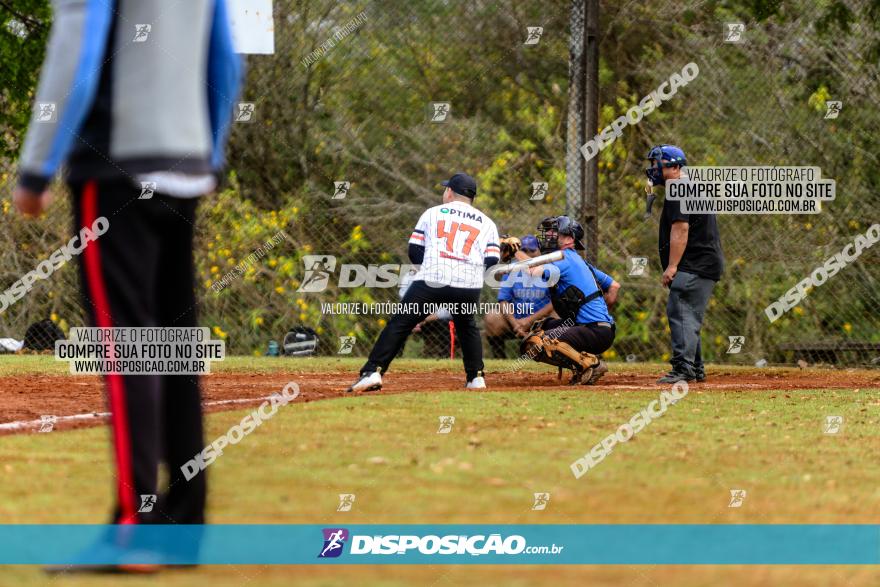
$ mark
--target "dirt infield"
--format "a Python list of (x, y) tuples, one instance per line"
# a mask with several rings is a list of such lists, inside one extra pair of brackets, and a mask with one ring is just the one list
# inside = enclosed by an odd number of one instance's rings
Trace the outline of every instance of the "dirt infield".
[[(99, 414), (106, 411), (99, 377), (84, 377), (30, 374), (26, 376), (0, 377), (0, 424), (37, 420), (43, 415), (66, 416), (81, 414)], [(346, 396), (344, 390), (354, 378), (350, 371), (310, 372), (297, 371), (289, 373), (222, 373), (205, 376), (203, 383), (204, 398), (208, 411), (241, 409), (279, 390), (291, 380), (300, 384), (303, 399), (307, 402)], [(741, 391), (780, 391), (802, 389), (880, 388), (880, 372), (817, 370), (776, 373), (735, 373), (720, 369), (710, 373), (707, 382), (692, 385), (694, 390)], [(655, 375), (611, 372), (601, 380), (599, 385), (570, 387), (557, 380), (555, 373), (489, 373), (487, 380), (491, 391), (574, 389), (586, 393), (651, 389), (662, 387), (655, 383)], [(464, 382), (461, 375), (440, 371), (425, 371), (417, 373), (390, 373), (380, 394), (412, 392), (434, 392), (462, 389)], [(71, 421), (63, 420), (54, 425), (56, 429), (101, 425), (105, 420), (102, 416)], [(33, 425), (12, 429), (0, 430), (0, 434), (36, 431)]]

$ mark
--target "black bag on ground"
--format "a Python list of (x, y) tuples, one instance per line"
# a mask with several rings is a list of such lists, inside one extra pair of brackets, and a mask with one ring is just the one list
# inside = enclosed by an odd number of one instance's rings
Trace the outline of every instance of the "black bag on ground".
[(55, 323), (48, 319), (46, 319), (32, 324), (27, 328), (23, 342), (23, 348), (28, 350), (41, 351), (54, 350), (56, 340), (61, 340), (65, 339), (64, 333)]
[(284, 337), (282, 347), (284, 356), (308, 356), (316, 353), (318, 342), (318, 336), (315, 330), (309, 327), (301, 326), (296, 326), (289, 331)]

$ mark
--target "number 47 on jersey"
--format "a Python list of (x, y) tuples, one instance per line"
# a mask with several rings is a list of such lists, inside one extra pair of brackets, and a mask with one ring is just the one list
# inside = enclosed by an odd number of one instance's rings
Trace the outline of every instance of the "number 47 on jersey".
[[(437, 224), (437, 233), (438, 239), (444, 238), (447, 252), (452, 253), (459, 253), (465, 256), (469, 255), (473, 245), (480, 233), (479, 229), (473, 226), (455, 221), (439, 220)], [(467, 234), (459, 251), (455, 249), (456, 238), (460, 230)]]

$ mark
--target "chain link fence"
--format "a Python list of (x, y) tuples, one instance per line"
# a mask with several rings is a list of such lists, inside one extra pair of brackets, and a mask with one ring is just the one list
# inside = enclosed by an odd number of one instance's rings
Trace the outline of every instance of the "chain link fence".
[[(275, 54), (248, 56), (248, 77), (229, 148), (229, 171), (218, 193), (203, 200), (197, 225), (197, 262), (201, 323), (226, 340), (229, 353), (261, 355), (295, 325), (313, 328), (320, 338), (318, 354), (367, 354), (388, 315), (329, 313), (326, 304), (397, 302), (398, 287), (342, 287), (342, 266), (405, 263), (408, 236), (423, 209), (440, 203), (440, 181), (461, 170), (476, 176), (480, 187), (475, 205), (494, 219), (500, 231), (519, 236), (532, 233), (541, 218), (566, 212), (566, 195), (580, 191), (577, 158), (584, 158), (568, 138), (571, 2), (485, 1), (458, 3), (440, 1), (346, 3), (275, 0)], [(711, 300), (704, 325), (703, 352), (707, 360), (726, 363), (816, 361), (866, 364), (880, 356), (880, 294), (876, 248), (868, 250), (772, 324), (763, 310), (878, 220), (877, 110), (872, 99), (878, 89), (876, 2), (788, 3), (763, 14), (752, 3), (682, 7), (680, 3), (639, 1), (601, 4), (599, 60), (599, 132), (691, 61), (700, 75), (598, 153), (598, 267), (622, 283), (621, 299), (613, 310), (619, 331), (608, 360), (667, 360), (669, 344), (657, 248), (660, 199), (646, 215), (643, 158), (653, 143), (681, 145), (692, 165), (812, 165), (837, 182), (837, 198), (816, 215), (718, 216), (727, 269)], [(13, 213), (8, 196), (2, 201), (0, 285), (4, 291), (70, 238), (68, 198), (59, 184), (57, 203), (45, 218), (25, 223)], [(83, 323), (76, 268), (71, 261), (13, 301), (9, 295), (0, 322), (0, 335), (21, 340), (29, 323), (48, 318), (64, 329)], [(441, 320), (425, 324), (408, 342), (405, 355), (449, 357), (449, 326)], [(306, 270), (321, 256), (330, 273), (319, 292), (305, 282)], [(0, 187), (9, 195), (15, 180), (15, 161), (0, 161)], [(829, 117), (828, 101), (843, 102), (836, 118)], [(486, 287), (483, 301), (496, 301), (497, 292)], [(744, 337), (735, 353), (729, 337)]]

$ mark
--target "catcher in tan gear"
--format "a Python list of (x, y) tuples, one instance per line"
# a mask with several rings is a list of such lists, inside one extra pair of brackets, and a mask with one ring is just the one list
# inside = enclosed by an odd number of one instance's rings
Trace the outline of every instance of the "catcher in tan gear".
[[(523, 357), (557, 366), (561, 379), (562, 369), (570, 369), (572, 373), (570, 384), (593, 384), (608, 371), (607, 364), (598, 357), (612, 346), (615, 335), (615, 324), (608, 307), (616, 302), (620, 285), (609, 276), (588, 264), (576, 251), (582, 249), (583, 228), (567, 216), (545, 218), (539, 226), (542, 254), (561, 249), (564, 258), (549, 265), (535, 267), (529, 270), (533, 275), (544, 275), (544, 271), (553, 271), (557, 275), (548, 275), (552, 305), (559, 318), (549, 318), (536, 322), (523, 341), (520, 349)], [(520, 251), (514, 256), (524, 262), (530, 258)]]

